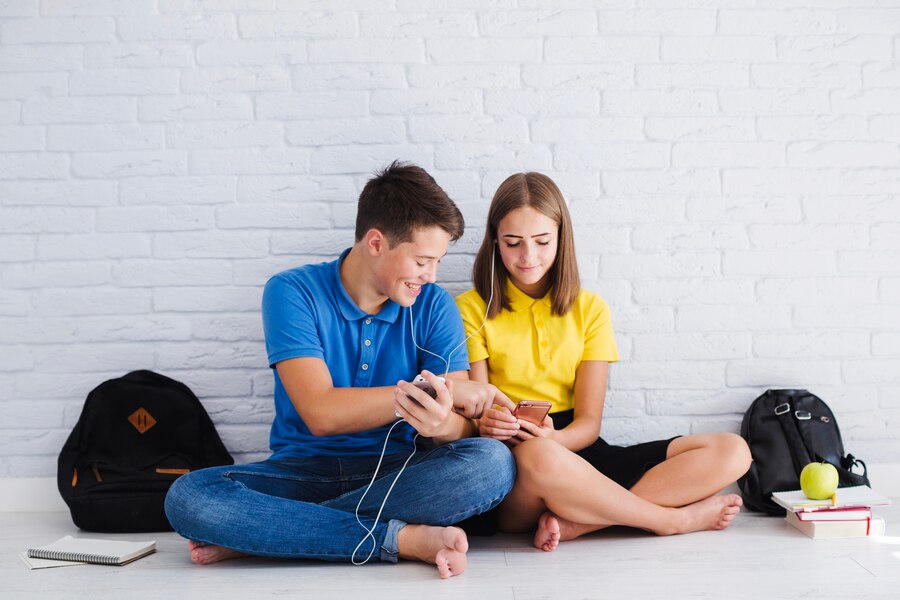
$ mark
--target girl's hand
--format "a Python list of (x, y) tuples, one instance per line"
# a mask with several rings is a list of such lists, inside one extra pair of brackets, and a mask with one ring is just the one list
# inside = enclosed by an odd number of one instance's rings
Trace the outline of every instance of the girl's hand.
[(517, 434), (509, 442), (514, 445), (535, 437), (540, 437), (550, 439), (554, 437), (556, 431), (551, 417), (547, 415), (539, 426), (523, 419), (518, 419), (518, 423), (520, 428)]
[(487, 437), (504, 441), (510, 440), (514, 436), (520, 431), (519, 425), (516, 419), (507, 408), (502, 408), (498, 409), (492, 408), (485, 411), (482, 417), (478, 422), (479, 435), (482, 437)]

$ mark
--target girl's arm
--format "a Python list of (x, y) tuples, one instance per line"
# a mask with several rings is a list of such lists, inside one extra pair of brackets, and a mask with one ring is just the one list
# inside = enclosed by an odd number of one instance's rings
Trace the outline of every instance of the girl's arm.
[(574, 391), (574, 420), (568, 427), (554, 432), (552, 438), (570, 450), (576, 451), (585, 448), (596, 441), (600, 433), (602, 416), (608, 380), (609, 363), (605, 361), (598, 361), (590, 360), (581, 362), (576, 372)]

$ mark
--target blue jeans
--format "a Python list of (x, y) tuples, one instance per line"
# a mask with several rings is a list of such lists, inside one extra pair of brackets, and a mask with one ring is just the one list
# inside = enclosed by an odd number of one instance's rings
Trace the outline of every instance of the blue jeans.
[[(515, 479), (515, 463), (510, 451), (499, 441), (486, 438), (466, 438), (443, 445), (428, 452), (418, 451), (399, 478), (386, 503), (372, 536), (353, 553), (366, 534), (354, 514), (377, 463), (378, 457), (325, 457), (278, 459), (243, 465), (215, 467), (192, 472), (175, 480), (164, 502), (167, 516), (174, 529), (185, 538), (261, 556), (307, 558), (335, 561), (364, 560), (375, 545), (372, 558), (393, 563), (398, 560), (397, 532), (408, 523), (445, 526), (494, 508), (510, 491)], [(388, 488), (408, 455), (386, 455), (377, 479), (365, 496), (358, 515), (367, 530), (371, 528)]]

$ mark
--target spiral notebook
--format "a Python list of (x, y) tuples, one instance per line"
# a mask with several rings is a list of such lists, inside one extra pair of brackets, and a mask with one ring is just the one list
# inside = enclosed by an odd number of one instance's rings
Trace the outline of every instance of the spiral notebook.
[(27, 556), (31, 558), (119, 566), (123, 565), (155, 552), (155, 541), (127, 541), (81, 538), (74, 538), (70, 535), (50, 544), (27, 550)]

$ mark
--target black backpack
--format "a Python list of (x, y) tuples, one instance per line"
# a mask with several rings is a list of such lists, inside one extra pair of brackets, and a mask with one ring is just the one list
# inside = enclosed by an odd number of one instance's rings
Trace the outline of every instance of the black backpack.
[(140, 370), (102, 383), (89, 393), (79, 419), (61, 451), (58, 461), (58, 488), (71, 513), (75, 525), (84, 530), (109, 533), (163, 531), (172, 530), (164, 512), (164, 498), (173, 481), (182, 474), (205, 467), (230, 464), (234, 462), (218, 435), (211, 420), (198, 399), (186, 385), (152, 371)]
[[(745, 506), (750, 510), (783, 516), (786, 510), (770, 500), (773, 492), (800, 489), (799, 476), (804, 466), (811, 462), (830, 462), (839, 472), (839, 487), (869, 485), (865, 464), (849, 454), (845, 455), (840, 432), (833, 413), (824, 401), (807, 390), (768, 390), (754, 401), (744, 415), (740, 432), (750, 447), (753, 461), (747, 473), (738, 480)], [(851, 472), (854, 467), (861, 468), (862, 473)]]

